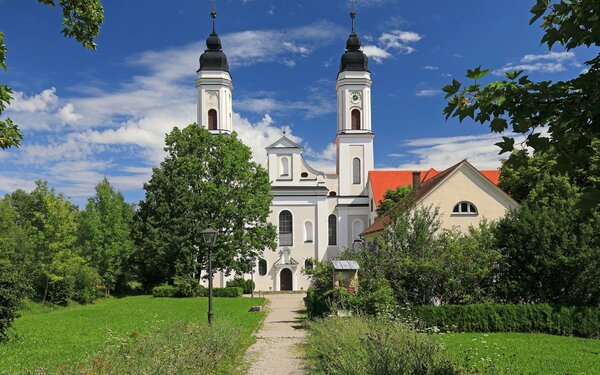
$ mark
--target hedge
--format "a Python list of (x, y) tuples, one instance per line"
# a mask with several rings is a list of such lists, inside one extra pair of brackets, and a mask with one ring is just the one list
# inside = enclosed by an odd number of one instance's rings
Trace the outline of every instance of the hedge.
[(229, 287), (240, 287), (243, 289), (243, 293), (246, 294), (251, 294), (253, 290), (255, 285), (253, 281), (251, 279), (245, 280), (241, 278), (237, 277), (232, 280), (228, 281), (227, 280), (226, 286)]
[(499, 304), (474, 304), (466, 305), (418, 306), (411, 308), (411, 313), (417, 320), (417, 327), (423, 328), (436, 326), (442, 330), (460, 332), (535, 332), (559, 335), (569, 335), (590, 338), (600, 338), (600, 307), (561, 307), (544, 304), (531, 305)]
[[(161, 285), (153, 288), (152, 291), (152, 295), (155, 297), (183, 297), (180, 290), (177, 286), (165, 285)], [(213, 297), (229, 297), (231, 298), (240, 297), (243, 295), (243, 289), (238, 287), (228, 287), (224, 288), (213, 288)], [(199, 288), (198, 293), (193, 295), (199, 297), (204, 297), (208, 296), (208, 288)]]

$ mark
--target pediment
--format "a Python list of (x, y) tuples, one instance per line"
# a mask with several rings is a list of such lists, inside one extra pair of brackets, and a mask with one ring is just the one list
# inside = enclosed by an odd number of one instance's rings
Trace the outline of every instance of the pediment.
[(265, 148), (267, 149), (288, 148), (293, 148), (302, 150), (303, 148), (299, 145), (291, 140), (285, 136), (282, 136), (282, 137), (272, 144), (269, 146)]

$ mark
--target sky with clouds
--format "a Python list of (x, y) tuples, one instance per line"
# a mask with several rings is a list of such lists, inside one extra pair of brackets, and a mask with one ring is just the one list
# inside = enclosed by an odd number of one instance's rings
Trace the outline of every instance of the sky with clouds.
[[(31, 189), (36, 179), (45, 179), (80, 205), (93, 193), (94, 186), (104, 175), (123, 192), (129, 201), (143, 198), (143, 184), (163, 158), (163, 136), (175, 126), (183, 127), (195, 121), (195, 71), (212, 23), (209, 16), (211, 0), (170, 0), (105, 1), (105, 19), (96, 51), (86, 50), (60, 34), (60, 12), (31, 0), (0, 0), (0, 30), (6, 34), (8, 72), (0, 72), (0, 81), (15, 89), (13, 102), (6, 114), (21, 126), (26, 138), (20, 148), (0, 152), (0, 195), (18, 188)], [(592, 52), (584, 49), (566, 52), (559, 48), (549, 51), (538, 44), (543, 32), (536, 26), (528, 26), (531, 0), (483, 1), (477, 0), (447, 1), (358, 0), (356, 25), (372, 74), (372, 120), (375, 136), (375, 164), (378, 169), (444, 168), (466, 158), (481, 170), (499, 166), (497, 135), (490, 135), (487, 127), (468, 122), (446, 121), (441, 113), (445, 103), (441, 88), (455, 78), (463, 80), (466, 69), (480, 65), (493, 70), (488, 79), (498, 79), (504, 72), (522, 68), (535, 79), (567, 80), (582, 71)], [(217, 29), (230, 63), (234, 87), (234, 128), (252, 149), (256, 162), (264, 161), (265, 147), (279, 138), (283, 131), (305, 147), (305, 156), (315, 168), (330, 172), (335, 166), (335, 79), (350, 27), (349, 1), (335, 0), (217, 0)]]

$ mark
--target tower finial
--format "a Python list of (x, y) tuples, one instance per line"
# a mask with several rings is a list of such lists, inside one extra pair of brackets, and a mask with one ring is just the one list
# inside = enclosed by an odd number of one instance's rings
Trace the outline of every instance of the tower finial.
[(352, 22), (352, 31), (354, 31), (354, 20), (356, 16), (356, 12), (355, 5), (356, 0), (351, 0), (351, 10), (350, 15)]
[(217, 14), (216, 10), (212, 9), (210, 14), (212, 19), (213, 29), (213, 33), (215, 33), (215, 21)]

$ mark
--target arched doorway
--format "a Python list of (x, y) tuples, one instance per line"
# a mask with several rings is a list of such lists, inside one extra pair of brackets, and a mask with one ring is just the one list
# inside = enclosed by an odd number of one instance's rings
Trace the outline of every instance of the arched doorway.
[(283, 291), (291, 291), (293, 290), (292, 277), (292, 273), (290, 269), (289, 268), (285, 268), (281, 270), (280, 275), (280, 290)]

